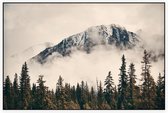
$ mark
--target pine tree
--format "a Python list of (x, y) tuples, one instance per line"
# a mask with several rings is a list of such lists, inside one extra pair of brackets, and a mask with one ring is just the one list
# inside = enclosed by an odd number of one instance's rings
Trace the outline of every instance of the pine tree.
[(159, 74), (157, 83), (156, 92), (157, 95), (156, 98), (157, 109), (165, 109), (165, 77), (163, 76), (161, 76), (160, 72)]
[(29, 107), (31, 97), (30, 90), (30, 76), (28, 74), (28, 68), (26, 63), (26, 61), (22, 67), (21, 75), (20, 80), (20, 109), (28, 109)]
[(72, 86), (70, 90), (72, 90), (69, 92), (71, 92), (70, 96), (71, 94), (71, 100), (76, 103), (77, 102), (76, 95), (76, 91), (75, 86)]
[[(117, 98), (118, 98), (118, 92), (117, 92), (116, 84), (114, 88), (114, 98), (115, 98), (115, 100), (117, 102)], [(117, 105), (116, 106), (117, 107)], [(116, 103), (117, 104), (117, 103)]]
[[(84, 88), (82, 96), (84, 104), (84, 109), (91, 109), (89, 105), (89, 97), (90, 95), (88, 86), (87, 81), (84, 85)], [(84, 82), (83, 81), (83, 83), (84, 83)]]
[(80, 109), (78, 102), (77, 104), (76, 93), (75, 86), (70, 87), (70, 84), (67, 84), (66, 82), (65, 87), (65, 91), (66, 97), (65, 95), (66, 99), (65, 109), (69, 110), (70, 109)]
[(114, 91), (115, 89), (114, 90), (115, 87), (112, 76), (111, 75), (111, 71), (109, 71), (108, 75), (105, 80), (104, 84), (105, 88), (104, 91), (105, 99), (109, 105), (110, 105), (111, 109), (116, 109), (116, 104), (114, 92), (116, 91)]
[(11, 98), (10, 102), (11, 108), (9, 109), (15, 109), (14, 106), (14, 90), (12, 82), (11, 85)]
[(79, 105), (81, 110), (82, 109), (83, 109), (82, 99), (81, 96), (82, 95), (81, 92), (82, 94), (81, 88), (79, 84), (80, 83), (77, 83), (76, 92), (76, 96), (78, 97), (76, 97)]
[(5, 86), (6, 88), (5, 84), (6, 84), (4, 80), (3, 85), (3, 109), (7, 109), (7, 105), (6, 94), (4, 93), (6, 93), (5, 89), (6, 91)]
[(36, 102), (37, 93), (37, 89), (36, 84), (33, 83), (32, 89), (31, 92), (31, 98), (32, 96), (31, 101), (31, 109), (37, 109), (38, 108)]
[(136, 98), (134, 99), (135, 109), (142, 109), (143, 108), (142, 105), (143, 107), (142, 102), (142, 96), (141, 85), (135, 85), (135, 93), (134, 93)]
[(102, 109), (103, 101), (104, 103), (103, 90), (101, 80), (99, 83), (97, 97), (97, 101), (98, 109)]
[(56, 101), (54, 90), (52, 89), (53, 90), (49, 91), (48, 95), (49, 93), (49, 97), (53, 105), (52, 104), (52, 109), (58, 109), (56, 108), (55, 99)]
[(128, 83), (128, 94), (129, 92), (128, 96), (129, 100), (128, 101), (128, 109), (135, 109), (135, 105), (136, 95), (135, 91), (136, 93), (136, 88), (135, 90), (136, 86), (135, 83), (136, 85), (136, 81), (135, 68), (133, 63), (131, 63), (129, 67), (129, 72), (128, 73), (129, 77), (127, 78), (129, 78)]
[(143, 80), (142, 87), (142, 104), (144, 105), (143, 108), (144, 109), (154, 109), (156, 107), (155, 104), (156, 90), (156, 86), (153, 78), (150, 73), (151, 64), (150, 61), (150, 53), (149, 55), (145, 49), (144, 51), (144, 55), (142, 63), (141, 61), (142, 65), (142, 74), (141, 72), (142, 78), (142, 82)]
[(81, 109), (84, 109), (84, 106), (86, 102), (87, 97), (86, 99), (85, 89), (85, 85), (83, 80), (81, 83)]
[(4, 87), (4, 96), (3, 94), (4, 98), (3, 96), (4, 100), (4, 107), (3, 105), (4, 109), (11, 109), (12, 108), (11, 101), (12, 97), (11, 86), (11, 82), (9, 76), (7, 76), (5, 80)]
[(97, 109), (97, 100), (95, 91), (92, 85), (91, 89), (90, 96), (89, 100), (91, 108), (93, 109)]
[(64, 102), (65, 109), (72, 109), (73, 107), (73, 105), (71, 105), (75, 103), (72, 101), (71, 93), (71, 89), (70, 84), (66, 83), (65, 84), (65, 95), (66, 93), (65, 98), (65, 104)]
[(35, 109), (54, 109), (55, 108), (54, 105), (51, 100), (49, 96), (48, 86), (47, 88), (44, 84), (46, 81), (43, 80), (43, 75), (39, 75), (39, 79), (37, 81), (38, 84), (37, 89), (36, 102), (36, 106), (37, 108)]
[(19, 96), (19, 89), (18, 80), (18, 76), (15, 72), (15, 76), (13, 84), (13, 105), (14, 103), (13, 108), (15, 109), (19, 109), (19, 102), (18, 104)]
[(128, 84), (127, 81), (128, 83), (128, 78), (126, 72), (126, 64), (125, 57), (123, 54), (122, 59), (122, 65), (120, 69), (119, 79), (118, 92), (118, 102), (117, 103), (118, 109), (127, 109), (127, 88)]
[(57, 105), (57, 109), (65, 109), (65, 106), (64, 106), (66, 102), (65, 97), (66, 96), (65, 92), (65, 88), (63, 86), (63, 79), (60, 75), (57, 83), (56, 92)]
[(70, 92), (71, 94), (70, 89), (70, 84), (66, 83), (65, 84), (65, 91), (66, 97), (65, 98), (67, 102), (70, 102), (71, 100), (71, 96)]
[(46, 87), (44, 85), (45, 81), (43, 81), (43, 75), (39, 75), (39, 79), (37, 81), (38, 84), (37, 89), (36, 101), (36, 105), (37, 109), (44, 109), (45, 107), (45, 103), (46, 91)]

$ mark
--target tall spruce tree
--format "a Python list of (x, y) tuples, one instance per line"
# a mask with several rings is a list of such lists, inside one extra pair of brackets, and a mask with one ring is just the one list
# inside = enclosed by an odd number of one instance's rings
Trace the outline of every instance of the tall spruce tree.
[(84, 100), (84, 109), (91, 109), (89, 105), (89, 98), (90, 94), (87, 82), (84, 84), (83, 100)]
[(92, 85), (91, 89), (90, 96), (89, 102), (90, 100), (90, 105), (92, 109), (97, 109), (97, 102), (96, 93)]
[(32, 96), (31, 101), (31, 109), (37, 109), (38, 107), (36, 106), (38, 106), (36, 102), (37, 97), (36, 99), (37, 95), (37, 89), (36, 84), (33, 83), (31, 93), (31, 98)]
[(49, 96), (49, 94), (48, 87), (47, 87), (44, 85), (45, 81), (43, 79), (43, 75), (39, 75), (39, 79), (37, 81), (38, 84), (37, 89), (36, 103), (36, 107), (38, 107), (35, 109), (54, 109), (55, 108), (53, 103), (52, 102), (52, 101)]
[(86, 102), (87, 98), (85, 92), (85, 85), (83, 80), (81, 83), (81, 109), (85, 109), (84, 106)]
[(114, 91), (114, 96), (116, 103), (116, 110), (117, 108), (117, 102), (118, 94), (117, 89), (115, 84)]
[(109, 105), (110, 105), (111, 109), (116, 109), (115, 93), (115, 87), (112, 76), (111, 75), (111, 71), (109, 71), (108, 75), (105, 80), (104, 85), (105, 87), (104, 91), (105, 99)]
[(4, 98), (3, 96), (4, 100), (4, 107), (3, 105), (4, 109), (12, 109), (11, 101), (12, 97), (11, 86), (12, 88), (11, 83), (11, 81), (8, 75), (5, 80), (4, 87), (4, 96), (3, 94)]
[(56, 88), (56, 93), (57, 105), (57, 109), (65, 109), (66, 106), (65, 105), (66, 101), (65, 96), (66, 98), (65, 89), (63, 85), (63, 79), (60, 75), (59, 77)]
[(156, 92), (157, 95), (156, 96), (156, 101), (157, 109), (165, 109), (165, 77), (163, 76), (161, 76), (160, 72), (159, 74), (157, 83)]
[(80, 107), (80, 109), (83, 109), (82, 99), (81, 95), (82, 95), (81, 87), (80, 87), (79, 83), (77, 83), (76, 92), (76, 96), (78, 103)]
[(30, 76), (28, 74), (28, 69), (26, 61), (22, 67), (21, 75), (20, 80), (20, 109), (28, 109), (29, 107), (30, 102), (31, 98), (30, 85)]
[(68, 104), (71, 100), (71, 96), (70, 92), (71, 94), (70, 84), (66, 83), (65, 84), (65, 95), (66, 93), (65, 98), (66, 102), (68, 102)]
[(128, 79), (128, 109), (135, 109), (136, 107), (135, 103), (136, 97), (136, 84), (135, 86), (136, 82), (135, 67), (133, 63), (131, 63), (129, 67), (128, 76), (129, 76)]
[(75, 86), (72, 86), (70, 90), (71, 94), (70, 92), (71, 98), (71, 100), (76, 103), (77, 102), (76, 95), (76, 91)]
[(37, 80), (38, 86), (37, 85), (37, 89), (36, 93), (37, 91), (36, 100), (36, 105), (37, 109), (44, 109), (45, 107), (45, 103), (46, 99), (45, 101), (46, 93), (46, 87), (44, 85), (45, 81), (43, 79), (43, 75), (39, 75), (39, 79)]
[(6, 96), (5, 92), (6, 94), (5, 89), (6, 91), (5, 87), (6, 83), (4, 82), (7, 80), (4, 80), (3, 85), (3, 109), (7, 109), (7, 105)]
[(150, 60), (150, 56), (151, 56), (145, 49), (144, 52), (143, 61), (141, 62), (142, 64), (142, 74), (141, 72), (142, 78), (142, 82), (143, 80), (142, 87), (142, 104), (143, 106), (144, 104), (143, 109), (155, 109), (156, 107), (155, 103), (156, 93), (156, 86), (153, 78), (150, 73), (151, 64)]
[(19, 89), (18, 80), (18, 76), (15, 72), (15, 75), (13, 85), (13, 105), (14, 103), (13, 108), (15, 109), (19, 109), (19, 102), (18, 104), (19, 96)]
[(97, 100), (98, 109), (102, 109), (103, 101), (104, 103), (103, 91), (102, 84), (100, 80), (98, 87)]
[(122, 59), (122, 64), (120, 70), (119, 78), (118, 93), (118, 98), (117, 105), (118, 109), (127, 109), (127, 93), (128, 79), (126, 72), (126, 64), (125, 57), (123, 54)]

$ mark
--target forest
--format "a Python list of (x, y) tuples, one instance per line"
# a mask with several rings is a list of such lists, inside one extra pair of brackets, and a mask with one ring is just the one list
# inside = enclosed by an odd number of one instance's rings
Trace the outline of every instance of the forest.
[[(36, 83), (30, 84), (30, 80), (31, 76), (29, 74), (29, 70), (28, 66), (26, 62), (22, 65), (21, 73), (19, 77), (17, 73), (15, 73), (13, 82), (10, 77), (6, 76), (3, 83), (3, 109), (6, 110), (87, 110), (142, 110), (140, 109), (148, 110), (152, 109), (153, 110), (165, 110), (165, 74), (158, 73), (158, 78), (156, 82), (154, 80), (151, 74), (151, 69), (152, 67), (150, 57), (152, 56), (144, 49), (144, 54), (141, 63), (141, 78), (140, 80), (142, 84), (137, 84), (138, 79), (136, 74), (135, 63), (130, 63), (128, 71), (126, 68), (126, 59), (124, 55), (122, 56), (121, 61), (121, 67), (119, 67), (120, 73), (117, 75), (112, 75), (111, 71), (107, 72), (107, 76), (105, 76), (105, 81), (97, 81), (97, 87), (95, 88), (92, 86), (88, 86), (87, 81), (81, 81), (75, 85), (71, 85), (70, 83), (65, 83), (63, 78), (61, 74), (58, 79), (55, 83), (57, 87), (53, 90), (50, 90), (45, 84), (44, 75), (40, 75)], [(118, 86), (114, 84), (113, 76), (119, 76), (119, 81)]]

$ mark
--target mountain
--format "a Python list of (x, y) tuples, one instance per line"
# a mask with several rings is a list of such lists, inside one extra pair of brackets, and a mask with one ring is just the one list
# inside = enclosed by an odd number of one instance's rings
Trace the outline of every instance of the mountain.
[(45, 49), (46, 48), (54, 46), (53, 45), (53, 44), (49, 42), (44, 42), (46, 43), (42, 43), (40, 44), (34, 45), (26, 49), (20, 53), (15, 54), (11, 55), (11, 58), (19, 59), (23, 59), (21, 60), (25, 61), (31, 58), (39, 53), (39, 51), (41, 51)]
[(113, 24), (109, 25), (105, 25), (95, 26), (89, 28), (83, 32), (70, 36), (69, 37), (64, 39), (59, 43), (56, 45), (52, 47), (49, 47), (42, 51), (31, 59), (31, 61), (36, 61), (42, 64), (46, 62), (46, 59), (50, 56), (54, 54), (58, 56), (58, 57), (63, 56), (68, 56), (72, 53), (73, 52), (71, 51), (75, 49), (84, 51), (89, 54), (90, 53), (92, 52), (93, 47), (95, 47), (98, 45), (112, 45), (122, 50), (125, 49), (130, 49), (137, 45), (140, 41), (140, 39), (137, 34), (134, 33), (130, 31), (128, 31), (123, 27)]

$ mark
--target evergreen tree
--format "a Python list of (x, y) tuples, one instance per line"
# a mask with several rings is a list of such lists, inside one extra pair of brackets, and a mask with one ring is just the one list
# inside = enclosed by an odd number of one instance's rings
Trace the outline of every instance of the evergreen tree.
[(51, 109), (58, 109), (56, 108), (55, 99), (56, 101), (54, 90), (52, 89), (53, 90), (49, 91), (48, 95), (49, 93), (49, 97), (53, 105), (53, 108)]
[(103, 101), (104, 103), (103, 90), (101, 80), (99, 83), (97, 97), (97, 101), (98, 109), (102, 109)]
[(84, 87), (84, 88), (82, 92), (82, 98), (83, 102), (84, 106), (83, 104), (84, 108), (85, 109), (91, 109), (89, 105), (89, 97), (90, 95), (88, 85), (86, 81), (85, 85), (83, 81)]
[(85, 89), (85, 85), (83, 80), (81, 83), (81, 104), (80, 102), (81, 106), (81, 109), (84, 109), (84, 105), (85, 105), (87, 97), (86, 99)]
[(156, 101), (157, 109), (165, 109), (165, 77), (163, 76), (161, 76), (160, 72), (159, 75), (157, 83), (156, 92), (157, 96), (156, 97)]
[(66, 104), (65, 96), (66, 96), (65, 92), (65, 88), (63, 86), (63, 79), (60, 75), (57, 83), (56, 92), (57, 105), (57, 109), (65, 109), (65, 102)]
[(116, 104), (115, 97), (114, 93), (115, 91), (114, 87), (115, 88), (112, 76), (111, 75), (111, 71), (109, 71), (108, 75), (105, 80), (104, 84), (105, 88), (104, 91), (105, 99), (109, 105), (110, 105), (111, 109), (116, 109)]
[(131, 63), (129, 67), (129, 72), (128, 73), (129, 77), (127, 78), (129, 78), (128, 85), (128, 91), (129, 95), (128, 96), (129, 100), (128, 101), (128, 109), (135, 109), (135, 105), (136, 95), (135, 91), (136, 93), (136, 88), (135, 90), (136, 86), (135, 83), (136, 85), (136, 77), (135, 72), (135, 68), (133, 63)]
[(80, 83), (77, 83), (76, 92), (76, 96), (78, 97), (76, 97), (79, 105), (81, 110), (82, 109), (83, 109), (82, 99), (81, 96), (82, 95), (81, 92), (82, 94), (81, 88), (79, 84)]
[(135, 109), (143, 109), (142, 100), (142, 96), (141, 85), (135, 85), (135, 90), (134, 94), (136, 98), (134, 100)]
[(47, 87), (44, 85), (45, 81), (43, 79), (43, 75), (40, 75), (38, 81), (37, 79), (38, 86), (37, 87), (37, 91), (36, 102), (35, 100), (36, 104), (36, 109), (54, 109), (55, 108), (54, 105), (51, 100), (49, 96), (49, 94), (48, 87)]
[(89, 101), (90, 94), (89, 89), (87, 82), (85, 84), (85, 93), (86, 99), (86, 103), (90, 102)]
[[(34, 83), (31, 90), (30, 83), (30, 77), (28, 73), (28, 68), (26, 62), (23, 64), (20, 79), (20, 83), (18, 86), (18, 77), (16, 73), (14, 79), (11, 83), (9, 76), (6, 77), (3, 84), (3, 109), (36, 109), (40, 110), (45, 109), (45, 110), (50, 109), (59, 109), (63, 110), (68, 109), (123, 109), (165, 109), (165, 75), (163, 76), (159, 75), (156, 85), (150, 71), (151, 67), (150, 59), (150, 55), (145, 49), (142, 64), (142, 85), (136, 85), (135, 67), (133, 63), (130, 64), (127, 76), (126, 71), (126, 63), (124, 55), (122, 57), (122, 64), (120, 68), (118, 91), (117, 90), (115, 84), (114, 86), (113, 78), (110, 70), (104, 82), (104, 91), (100, 80), (99, 85), (97, 81), (97, 91), (94, 90), (93, 86), (89, 87), (87, 83), (83, 81), (79, 84), (78, 82), (76, 87), (71, 85), (67, 83), (63, 84), (63, 79), (60, 75), (56, 85), (56, 90), (55, 95), (53, 90), (49, 90), (45, 85), (45, 81), (43, 79), (43, 75), (40, 75), (37, 81), (37, 87)], [(91, 90), (88, 89), (91, 88)]]
[(69, 92), (71, 92), (70, 96), (71, 94), (71, 100), (76, 103), (77, 102), (76, 95), (76, 91), (75, 86), (72, 86), (70, 90), (72, 90)]
[(89, 103), (91, 108), (93, 109), (97, 109), (97, 102), (96, 93), (92, 85), (91, 89), (89, 101), (91, 103)]
[(31, 109), (37, 109), (38, 107), (36, 103), (37, 91), (36, 84), (33, 83), (32, 89), (31, 92), (31, 98), (32, 96), (31, 101)]
[(11, 82), (9, 76), (7, 76), (5, 80), (4, 87), (4, 107), (3, 105), (4, 109), (11, 109), (12, 108), (11, 101), (12, 97), (11, 86)]
[(13, 108), (15, 109), (19, 109), (19, 102), (18, 104), (19, 96), (19, 91), (18, 80), (18, 76), (15, 72), (15, 76), (13, 84), (13, 105), (14, 103)]
[(150, 61), (150, 53), (149, 55), (145, 49), (144, 51), (144, 55), (142, 63), (141, 61), (142, 65), (142, 74), (141, 72), (142, 78), (142, 82), (143, 80), (142, 87), (142, 104), (144, 105), (143, 108), (146, 109), (154, 109), (156, 107), (155, 104), (156, 90), (156, 86), (153, 78), (150, 73), (151, 64)]
[[(65, 109), (78, 109), (80, 108), (76, 106), (76, 97), (73, 96), (77, 95), (75, 93), (75, 89), (72, 90), (70, 86), (70, 84), (66, 83), (65, 86), (65, 95), (66, 93), (65, 97), (65, 101), (66, 101), (64, 105), (65, 105)], [(75, 87), (74, 86), (74, 88), (75, 88)], [(72, 95), (73, 94), (75, 95)]]
[(65, 84), (65, 95), (66, 93), (65, 98), (66, 102), (70, 102), (71, 100), (71, 96), (70, 92), (71, 94), (70, 84), (66, 83)]
[(11, 108), (9, 109), (15, 109), (14, 106), (14, 90), (12, 82), (11, 85), (11, 98), (10, 103), (11, 107), (10, 105)]
[(119, 78), (118, 93), (118, 102), (117, 103), (118, 109), (127, 109), (127, 88), (128, 84), (127, 81), (128, 83), (128, 78), (126, 72), (126, 64), (125, 57), (123, 54), (122, 59), (122, 64), (120, 70)]
[(20, 109), (28, 109), (29, 107), (31, 97), (30, 90), (30, 76), (28, 74), (28, 68), (26, 63), (26, 61), (22, 67), (21, 75), (20, 80)]
[(6, 85), (5, 87), (6, 84), (4, 80), (3, 85), (3, 109), (7, 109), (7, 105), (6, 94), (5, 95), (6, 91), (5, 92), (6, 88), (5, 90)]
[[(117, 92), (117, 89), (116, 86), (114, 87), (114, 98), (115, 98), (115, 100), (117, 102), (117, 98), (118, 98), (118, 92)], [(116, 106), (117, 107), (117, 105)], [(116, 103), (117, 104), (117, 103)]]
[(35, 104), (35, 109), (44, 109), (45, 105), (45, 101), (46, 91), (46, 87), (44, 85), (45, 81), (43, 81), (43, 75), (39, 75), (39, 79), (37, 81), (38, 85), (36, 89), (35, 88), (35, 84), (33, 90), (37, 92), (32, 92), (35, 93), (35, 99), (36, 97), (35, 101), (36, 105)]

